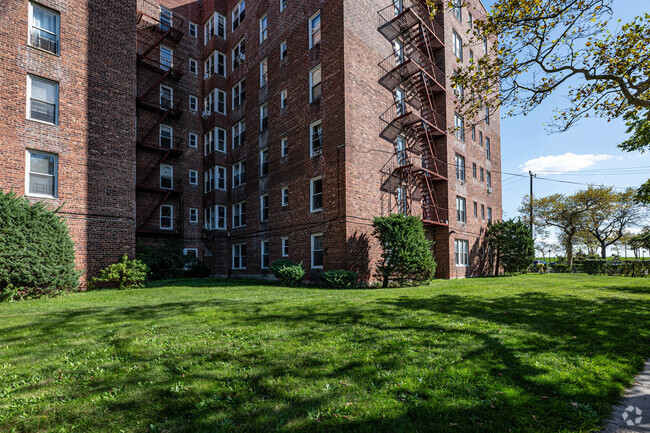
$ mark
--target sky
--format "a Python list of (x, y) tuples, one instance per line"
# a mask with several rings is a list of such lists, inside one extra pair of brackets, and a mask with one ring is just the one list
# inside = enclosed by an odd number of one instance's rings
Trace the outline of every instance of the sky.
[[(527, 174), (529, 169), (535, 173), (548, 172), (537, 176), (554, 180), (621, 187), (638, 186), (650, 178), (650, 153), (627, 153), (616, 146), (627, 138), (625, 123), (620, 119), (608, 123), (606, 119), (584, 119), (567, 132), (549, 134), (544, 125), (550, 123), (554, 109), (567, 106), (564, 93), (558, 92), (550, 97), (539, 107), (526, 115), (501, 119), (501, 143), (502, 173)], [(519, 216), (518, 209), (523, 197), (529, 193), (529, 179), (503, 174), (502, 178), (504, 219)], [(544, 196), (556, 193), (571, 193), (586, 186), (536, 179), (534, 183), (534, 196)], [(629, 21), (640, 12), (637, 2), (626, 0), (614, 0), (614, 20), (622, 19), (622, 23)], [(644, 167), (635, 174), (616, 173), (620, 168), (629, 170), (634, 167)], [(484, 5), (489, 9), (495, 0), (483, 0)]]

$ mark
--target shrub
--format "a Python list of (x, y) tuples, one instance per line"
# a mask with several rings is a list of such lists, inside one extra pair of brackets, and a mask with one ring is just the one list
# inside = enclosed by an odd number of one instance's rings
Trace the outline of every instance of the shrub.
[[(521, 272), (527, 269), (534, 259), (534, 245), (530, 229), (524, 222), (513, 220), (489, 223), (486, 235), (486, 240), (491, 249), (496, 252), (496, 269), (498, 270), (502, 265), (505, 273)], [(537, 269), (533, 268), (533, 271), (541, 272), (545, 269)]]
[(333, 289), (337, 289), (341, 290), (346, 289), (355, 289), (356, 285), (357, 277), (358, 273), (350, 271), (344, 270), (335, 270), (331, 271), (327, 271), (320, 274), (319, 278), (325, 282), (326, 286)]
[(74, 267), (74, 245), (64, 219), (58, 214), (58, 210), (51, 210), (42, 202), (32, 204), (24, 197), (19, 197), (12, 191), (6, 194), (0, 189), (0, 300), (8, 300), (26, 298), (37, 298), (43, 296), (52, 296), (63, 292), (76, 290), (81, 272)]
[(98, 277), (93, 278), (91, 283), (89, 284), (89, 288), (108, 287), (115, 287), (121, 289), (141, 288), (145, 285), (149, 271), (148, 266), (138, 259), (130, 260), (126, 254), (116, 263), (110, 265), (101, 271)]
[(188, 257), (184, 255), (180, 243), (173, 241), (164, 245), (152, 247), (141, 244), (137, 244), (136, 254), (136, 258), (142, 261), (149, 267), (151, 279), (159, 279), (178, 278), (184, 275), (188, 261)]
[(202, 278), (209, 277), (212, 271), (203, 261), (199, 260), (193, 260), (187, 267), (185, 271), (184, 276), (188, 278)]
[(552, 266), (552, 271), (555, 273), (569, 273), (570, 271), (568, 265), (564, 264), (556, 264)]
[(538, 273), (542, 274), (547, 273), (547, 264), (543, 263), (538, 263), (537, 266)]
[(436, 265), (432, 252), (433, 242), (426, 239), (422, 221), (414, 216), (406, 216), (399, 214), (383, 217), (376, 217), (373, 222), (374, 234), (378, 239), (383, 248), (382, 261), (378, 267), (379, 275), (383, 280), (383, 286), (387, 287), (390, 281), (397, 281), (401, 286), (408, 282), (420, 283), (431, 279), (435, 273)]
[(289, 286), (297, 286), (303, 279), (305, 275), (305, 271), (302, 264), (295, 264), (288, 260), (277, 260), (271, 264), (270, 268), (275, 277), (279, 280), (282, 285)]

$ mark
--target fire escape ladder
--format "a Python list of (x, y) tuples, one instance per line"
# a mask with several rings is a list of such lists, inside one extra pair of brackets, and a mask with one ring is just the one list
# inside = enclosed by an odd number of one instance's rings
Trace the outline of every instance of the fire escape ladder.
[(139, 141), (142, 142), (151, 135), (151, 134), (165, 119), (171, 112), (171, 110), (166, 110), (162, 116), (154, 122), (153, 126), (147, 130), (147, 132), (143, 135)]
[[(145, 84), (146, 91), (139, 97), (140, 100), (144, 100), (147, 96), (161, 84), (164, 79), (172, 73), (172, 68), (168, 68), (157, 80), (154, 76), (155, 82), (151, 85), (147, 84)], [(149, 80), (151, 81), (149, 82), (154, 81), (154, 80)]]
[(165, 153), (161, 159), (148, 171), (144, 177), (142, 177), (138, 183), (138, 186), (141, 186), (160, 166), (160, 165), (164, 163), (170, 155), (172, 151), (171, 149), (166, 152)]
[(151, 219), (152, 217), (160, 208), (167, 200), (171, 194), (171, 191), (168, 191), (149, 214), (145, 220), (138, 229), (139, 230), (143, 230)]

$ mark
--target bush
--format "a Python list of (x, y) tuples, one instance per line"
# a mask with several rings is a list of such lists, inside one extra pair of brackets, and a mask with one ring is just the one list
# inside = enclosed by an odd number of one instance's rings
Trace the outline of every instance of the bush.
[(188, 257), (183, 254), (183, 250), (180, 243), (173, 241), (164, 245), (152, 247), (141, 244), (137, 244), (136, 254), (136, 258), (146, 264), (149, 268), (151, 279), (159, 279), (178, 278), (184, 276), (188, 262)]
[(148, 266), (138, 259), (130, 260), (126, 254), (116, 263), (110, 265), (101, 271), (98, 277), (93, 278), (91, 283), (89, 284), (89, 288), (108, 287), (123, 289), (141, 288), (145, 285), (149, 271)]
[(650, 273), (650, 261), (636, 261), (616, 262), (614, 263), (603, 260), (587, 260), (580, 263), (583, 272), (593, 275), (624, 276), (631, 277), (647, 277)]
[(319, 277), (322, 281), (323, 280), (328, 288), (343, 290), (344, 289), (355, 289), (356, 287), (357, 275), (359, 275), (355, 272), (344, 270), (335, 270), (331, 271), (322, 272)]
[(552, 266), (552, 272), (555, 273), (569, 273), (570, 271), (568, 265), (564, 264), (556, 264)]
[(13, 191), (5, 194), (0, 189), (0, 300), (27, 299), (53, 295), (77, 289), (81, 272), (74, 267), (74, 245), (64, 219), (58, 214), (58, 210), (50, 210), (43, 202), (32, 204), (24, 197), (18, 197)]
[(184, 276), (188, 278), (202, 278), (209, 277), (212, 271), (203, 261), (199, 260), (195, 260), (187, 266), (185, 271)]
[(302, 264), (295, 264), (288, 260), (277, 260), (271, 264), (270, 268), (275, 277), (279, 280), (282, 285), (289, 286), (297, 286), (303, 279), (305, 275), (305, 271)]
[(426, 239), (422, 221), (414, 216), (407, 216), (396, 214), (385, 217), (376, 217), (373, 222), (374, 234), (378, 239), (383, 248), (382, 261), (378, 267), (379, 275), (383, 280), (383, 286), (387, 287), (390, 281), (397, 281), (399, 285), (403, 285), (407, 282), (422, 283), (432, 278), (435, 274), (436, 264), (432, 252), (433, 242)]
[[(523, 222), (512, 219), (507, 221), (488, 223), (488, 229), (486, 235), (486, 242), (496, 254), (496, 265), (497, 273), (502, 265), (505, 273), (521, 272), (525, 271), (534, 260), (534, 244), (529, 227)], [(541, 273), (546, 270), (542, 268), (534, 267), (532, 271)]]
[(548, 272), (547, 264), (543, 263), (538, 263), (537, 265), (537, 269), (538, 273), (543, 274)]

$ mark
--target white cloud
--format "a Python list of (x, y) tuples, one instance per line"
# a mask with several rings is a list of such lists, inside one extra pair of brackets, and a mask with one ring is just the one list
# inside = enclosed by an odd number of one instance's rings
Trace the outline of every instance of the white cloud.
[(613, 155), (601, 154), (597, 155), (593, 154), (587, 154), (579, 155), (572, 153), (566, 153), (562, 155), (553, 155), (540, 157), (527, 161), (519, 166), (522, 172), (526, 172), (531, 171), (535, 173), (555, 173), (576, 172), (590, 167), (598, 162), (605, 161), (612, 159)]

